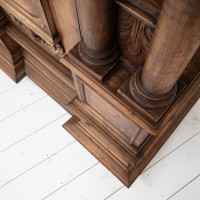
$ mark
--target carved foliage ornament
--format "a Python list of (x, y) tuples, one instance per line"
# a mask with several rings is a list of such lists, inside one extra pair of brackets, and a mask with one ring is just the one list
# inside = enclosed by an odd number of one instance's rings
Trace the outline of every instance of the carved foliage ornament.
[(127, 48), (129, 53), (133, 56), (137, 56), (141, 53), (147, 54), (149, 48), (153, 33), (153, 29), (150, 27), (146, 25), (141, 21), (134, 17), (126, 11), (122, 10), (121, 12), (120, 29), (120, 42), (124, 43), (127, 46), (124, 48)]
[(32, 31), (31, 31), (32, 33), (32, 37), (33, 35), (34, 40), (40, 43), (44, 46), (49, 49), (50, 52), (54, 54), (60, 56), (58, 57), (63, 57), (65, 54), (63, 47), (58, 43), (53, 46), (53, 47), (51, 46), (44, 40), (38, 35)]
[(44, 46), (51, 52), (54, 54), (59, 56), (60, 57), (64, 57), (65, 53), (63, 48), (61, 44), (58, 43), (53, 46), (50, 45), (43, 39), (29, 28), (14, 16), (11, 14), (10, 13), (10, 18), (16, 25), (20, 27), (23, 31), (24, 32), (30, 37)]

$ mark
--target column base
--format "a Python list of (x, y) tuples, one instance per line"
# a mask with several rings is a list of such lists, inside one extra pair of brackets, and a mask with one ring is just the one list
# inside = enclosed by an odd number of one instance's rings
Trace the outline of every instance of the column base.
[(149, 108), (162, 108), (167, 106), (171, 104), (174, 99), (175, 99), (177, 91), (177, 83), (168, 93), (161, 95), (155, 95), (150, 93), (144, 89), (140, 81), (141, 73), (141, 68), (134, 73), (129, 82), (129, 88), (131, 93), (133, 97), (141, 106)]
[(167, 94), (163, 96), (159, 96), (157, 97), (150, 94), (145, 94), (140, 84), (138, 84), (138, 80), (140, 69), (139, 69), (135, 71), (130, 79), (126, 80), (118, 90), (118, 94), (127, 101), (139, 112), (143, 115), (144, 115), (147, 120), (152, 121), (156, 123), (165, 115), (170, 108), (176, 101), (179, 97), (186, 87), (186, 85), (182, 80), (178, 81), (177, 85)]
[(105, 77), (116, 65), (119, 61), (120, 60), (119, 53), (115, 47), (110, 52), (107, 57), (96, 57), (94, 54), (93, 57), (88, 55), (88, 50), (85, 49), (87, 48), (83, 46), (81, 42), (80, 41), (69, 53), (69, 55), (68, 55), (71, 60), (76, 63), (89, 73), (94, 77), (100, 81), (102, 81), (103, 77)]

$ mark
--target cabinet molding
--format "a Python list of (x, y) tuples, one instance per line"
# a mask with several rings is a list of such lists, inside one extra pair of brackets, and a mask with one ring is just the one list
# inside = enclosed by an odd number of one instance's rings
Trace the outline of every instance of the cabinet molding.
[[(144, 0), (140, 1), (126, 0), (79, 0), (75, 1), (71, 0), (36, 0), (28, 5), (29, 1), (19, 0), (21, 1), (0, 0), (0, 66), (11, 78), (17, 82), (27, 75), (73, 116), (62, 126), (84, 146), (122, 182), (129, 188), (142, 171), (168, 138), (200, 96), (200, 13), (200, 0), (165, 1), (159, 0)], [(45, 21), (48, 25), (48, 31), (39, 25)]]

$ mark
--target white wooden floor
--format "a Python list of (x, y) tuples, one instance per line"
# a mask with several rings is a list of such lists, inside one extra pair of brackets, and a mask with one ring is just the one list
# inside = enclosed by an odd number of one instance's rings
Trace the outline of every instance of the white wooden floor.
[(195, 105), (165, 144), (146, 168), (143, 172), (129, 189), (125, 187), (101, 164), (71, 136), (62, 128), (62, 124), (70, 118), (70, 115), (28, 78), (25, 78), (17, 85), (0, 70), (0, 200), (106, 200), (164, 200), (168, 199), (173, 200), (200, 200), (200, 99)]

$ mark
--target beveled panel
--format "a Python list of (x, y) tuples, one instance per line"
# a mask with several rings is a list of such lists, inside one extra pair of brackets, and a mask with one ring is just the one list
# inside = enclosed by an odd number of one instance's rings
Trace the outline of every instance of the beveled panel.
[(2, 6), (8, 15), (12, 15), (21, 22), (31, 29), (48, 43), (53, 46), (57, 41), (58, 39), (56, 33), (56, 29), (55, 25), (48, 1), (46, 0), (33, 0), (35, 1), (29, 0), (0, 0), (0, 2)]
[(129, 143), (133, 143), (131, 142), (135, 140), (134, 139), (140, 132), (141, 128), (135, 124), (131, 121), (119, 111), (118, 112), (117, 108), (110, 104), (98, 94), (85, 84), (84, 83), (85, 100), (87, 104), (88, 104), (106, 119), (124, 134), (126, 135), (129, 141)]

